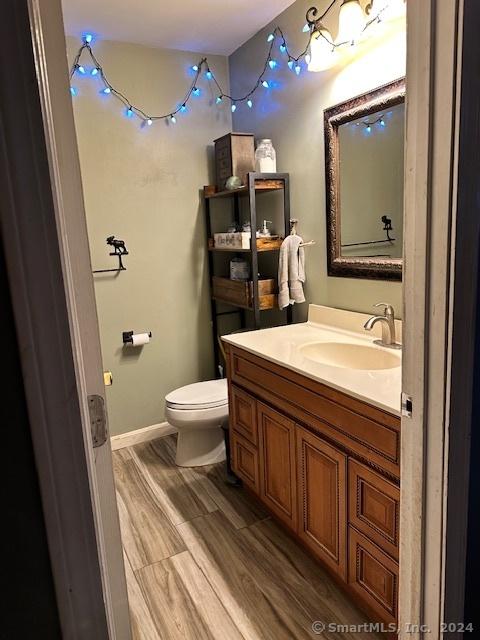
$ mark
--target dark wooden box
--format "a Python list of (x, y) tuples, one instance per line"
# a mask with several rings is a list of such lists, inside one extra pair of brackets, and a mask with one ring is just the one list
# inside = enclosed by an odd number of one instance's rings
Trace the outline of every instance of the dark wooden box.
[(237, 176), (241, 179), (243, 184), (246, 184), (246, 173), (255, 171), (255, 150), (254, 135), (245, 133), (230, 133), (214, 141), (215, 143), (216, 187), (220, 191), (225, 189), (227, 179), (232, 176)]
[[(217, 300), (233, 304), (237, 306), (249, 309), (253, 308), (253, 281), (240, 281), (214, 276), (212, 282), (213, 297)], [(260, 310), (274, 308), (277, 302), (277, 297), (276, 293), (277, 289), (276, 281), (273, 279), (264, 279), (258, 281), (259, 293), (259, 304)]]

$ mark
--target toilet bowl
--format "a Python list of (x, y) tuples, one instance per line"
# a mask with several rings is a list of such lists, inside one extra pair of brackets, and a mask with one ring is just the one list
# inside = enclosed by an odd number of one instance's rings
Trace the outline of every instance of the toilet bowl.
[(169, 424), (178, 429), (176, 460), (178, 466), (192, 467), (207, 465), (223, 461), (226, 457), (223, 431), (221, 427), (228, 422), (228, 394), (227, 381), (223, 379), (196, 383), (174, 390), (165, 397), (166, 409), (166, 418)]

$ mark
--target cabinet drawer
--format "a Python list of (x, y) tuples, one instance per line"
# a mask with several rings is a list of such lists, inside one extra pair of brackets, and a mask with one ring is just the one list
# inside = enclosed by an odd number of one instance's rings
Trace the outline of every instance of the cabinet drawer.
[(399, 545), (399, 527), (400, 493), (398, 487), (367, 467), (351, 459), (348, 466), (349, 480), (349, 522), (394, 558), (398, 561)]
[(256, 400), (245, 392), (232, 385), (230, 389), (230, 403), (231, 427), (249, 441), (256, 445), (258, 441), (256, 406)]
[(348, 578), (349, 586), (368, 607), (377, 621), (383, 621), (387, 623), (396, 623), (397, 617), (398, 582), (398, 564), (365, 537), (350, 526), (349, 531), (349, 565)]
[(258, 406), (259, 446), (261, 471), (260, 476), (260, 498), (273, 513), (292, 529), (296, 531), (297, 520), (295, 446), (295, 424), (289, 419), (259, 402)]
[(260, 489), (259, 480), (259, 462), (257, 449), (249, 442), (234, 432), (231, 433), (231, 450), (232, 466), (234, 471), (242, 480), (246, 485), (258, 494)]
[(346, 516), (346, 482), (347, 458), (345, 454), (308, 431), (298, 426), (296, 430), (297, 450), (297, 462), (299, 517), (299, 535), (303, 542), (332, 570), (346, 580), (346, 531), (347, 527)]

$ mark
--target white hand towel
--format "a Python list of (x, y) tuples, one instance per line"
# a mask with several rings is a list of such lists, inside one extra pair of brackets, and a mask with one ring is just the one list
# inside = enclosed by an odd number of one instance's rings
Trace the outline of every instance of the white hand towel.
[(280, 309), (283, 309), (290, 304), (305, 302), (303, 287), (305, 280), (305, 255), (304, 248), (300, 246), (303, 242), (302, 238), (297, 235), (290, 235), (286, 237), (281, 246), (279, 254), (279, 267), (278, 272), (279, 292), (278, 301)]

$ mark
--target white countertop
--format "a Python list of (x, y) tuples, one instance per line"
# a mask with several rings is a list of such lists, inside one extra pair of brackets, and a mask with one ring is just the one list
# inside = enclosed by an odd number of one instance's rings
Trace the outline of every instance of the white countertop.
[[(379, 324), (370, 333), (363, 330), (363, 323), (371, 316), (363, 314), (313, 305), (309, 306), (309, 320), (305, 323), (295, 324), (223, 336), (224, 341), (312, 379), (350, 395), (395, 415), (400, 416), (401, 389), (401, 366), (389, 369), (365, 370), (342, 368), (314, 361), (305, 357), (298, 348), (307, 343), (318, 342), (338, 342), (370, 346), (382, 350), (384, 349), (373, 344), (374, 339), (378, 338)], [(401, 322), (397, 321), (397, 337), (401, 331)], [(401, 359), (401, 350), (396, 352)]]

